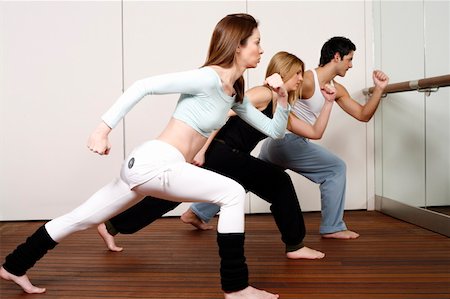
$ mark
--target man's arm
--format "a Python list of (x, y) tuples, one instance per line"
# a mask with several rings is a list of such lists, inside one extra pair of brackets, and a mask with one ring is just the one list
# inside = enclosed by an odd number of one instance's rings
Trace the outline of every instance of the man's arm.
[(373, 71), (373, 79), (375, 87), (371, 96), (367, 103), (363, 105), (360, 104), (350, 96), (348, 92), (343, 85), (336, 83), (335, 84), (337, 91), (337, 96), (336, 101), (341, 108), (350, 115), (357, 119), (357, 120), (367, 122), (371, 119), (377, 108), (381, 99), (383, 92), (389, 81), (388, 76), (381, 71)]
[(327, 125), (333, 104), (336, 94), (336, 89), (332, 86), (327, 83), (321, 91), (325, 99), (325, 102), (318, 117), (313, 125), (310, 124), (300, 119), (292, 113), (289, 114), (288, 130), (297, 135), (311, 139), (317, 140), (322, 138), (324, 132)]

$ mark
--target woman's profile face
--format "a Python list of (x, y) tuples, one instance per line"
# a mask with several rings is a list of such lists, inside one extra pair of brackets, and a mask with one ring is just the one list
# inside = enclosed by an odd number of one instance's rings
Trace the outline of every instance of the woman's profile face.
[(285, 82), (285, 86), (288, 92), (290, 91), (294, 91), (298, 89), (300, 85), (303, 81), (303, 72), (302, 70), (298, 70), (300, 71), (295, 74)]
[(237, 61), (241, 61), (247, 68), (255, 68), (260, 61), (261, 56), (264, 52), (260, 45), (260, 33), (258, 28), (255, 28), (251, 36), (247, 40), (246, 45), (242, 45), (238, 47), (236, 55)]

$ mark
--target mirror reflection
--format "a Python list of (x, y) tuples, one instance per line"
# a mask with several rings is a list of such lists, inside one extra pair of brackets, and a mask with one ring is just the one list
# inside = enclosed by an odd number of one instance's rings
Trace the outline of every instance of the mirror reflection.
[[(376, 191), (377, 195), (417, 207), (445, 214), (450, 216), (450, 87), (442, 87), (429, 93), (425, 92), (412, 91), (389, 94), (383, 101), (375, 119)], [(450, 74), (450, 2), (426, 1), (391, 2), (380, 1), (374, 5), (375, 27), (376, 64), (390, 74), (392, 83), (422, 79)], [(398, 24), (398, 14), (404, 15), (409, 22)]]

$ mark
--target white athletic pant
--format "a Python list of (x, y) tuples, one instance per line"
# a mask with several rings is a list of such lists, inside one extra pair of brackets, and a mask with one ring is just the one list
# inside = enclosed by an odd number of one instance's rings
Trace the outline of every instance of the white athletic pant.
[(211, 171), (198, 167), (186, 162), (180, 152), (172, 146), (156, 139), (145, 143), (133, 151), (122, 165), (121, 179), (117, 179), (105, 186), (94, 194), (85, 202), (71, 212), (50, 221), (45, 225), (47, 231), (54, 241), (59, 242), (67, 236), (77, 231), (83, 230), (103, 222), (134, 205), (146, 196), (150, 196), (180, 202), (208, 202), (218, 204), (221, 208), (217, 231), (221, 233), (244, 233), (244, 214), (245, 190), (241, 185), (231, 179)]

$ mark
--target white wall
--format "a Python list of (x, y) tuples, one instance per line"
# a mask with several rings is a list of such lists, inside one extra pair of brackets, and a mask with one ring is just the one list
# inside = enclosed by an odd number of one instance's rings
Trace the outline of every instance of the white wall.
[(1, 138), (0, 157), (0, 220), (39, 219), (52, 218), (72, 209), (87, 198), (95, 190), (115, 177), (123, 156), (121, 126), (111, 135), (114, 149), (109, 157), (96, 157), (85, 148), (88, 134), (99, 122), (99, 116), (121, 92), (121, 63), (120, 2), (13, 2), (1, 1), (0, 6), (2, 23), (0, 27), (2, 52), (1, 61), (0, 116), (0, 134)]
[[(89, 152), (85, 147), (87, 136), (100, 120), (100, 116), (120, 94), (122, 89), (121, 1), (103, 2), (0, 2), (1, 71), (0, 76), (0, 132), (1, 136), (0, 169), (0, 220), (45, 219), (52, 218), (73, 208), (104, 184), (117, 175), (124, 153), (129, 151), (143, 141), (156, 136), (166, 123), (172, 112), (178, 96), (158, 96), (145, 98), (126, 118), (124, 131), (119, 125), (112, 136), (113, 150), (109, 157), (99, 157)], [(317, 67), (321, 46), (328, 38), (337, 35), (349, 37), (357, 46), (353, 67), (344, 78), (338, 79), (359, 102), (365, 102), (360, 90), (371, 85), (370, 73), (372, 69), (372, 21), (370, 1), (210, 1), (202, 2), (180, 1), (124, 1), (123, 6), (123, 77), (125, 89), (134, 81), (149, 75), (195, 68), (204, 62), (211, 32), (218, 20), (228, 13), (247, 11), (259, 20), (265, 54), (258, 68), (249, 72), (247, 82), (249, 86), (261, 84), (269, 58), (278, 51), (286, 50), (296, 54), (305, 61), (307, 68)], [(347, 209), (365, 209), (373, 196), (371, 144), (371, 124), (360, 123), (348, 116), (336, 105), (327, 131), (320, 143), (339, 155), (348, 165)], [(304, 211), (317, 210), (321, 207), (318, 186), (291, 172)], [(251, 202), (248, 206), (248, 212), (268, 211), (267, 206), (250, 194)]]
[[(363, 104), (365, 99), (360, 90), (366, 85), (366, 68), (372, 68), (367, 65), (372, 63), (366, 56), (367, 51), (371, 52), (371, 48), (366, 48), (366, 39), (372, 40), (372, 37), (367, 35), (365, 31), (366, 26), (370, 27), (371, 15), (366, 16), (365, 6), (370, 5), (362, 1), (288, 1), (284, 2), (272, 1), (253, 1), (248, 4), (249, 12), (258, 17), (261, 22), (260, 28), (262, 32), (262, 45), (266, 52), (258, 69), (252, 70), (249, 82), (251, 86), (257, 85), (263, 82), (266, 67), (272, 55), (279, 51), (284, 50), (297, 54), (305, 63), (307, 69), (318, 67), (321, 47), (326, 40), (333, 36), (346, 36), (354, 42), (357, 48), (354, 57), (354, 67), (347, 74), (345, 78), (336, 78), (337, 81), (345, 85), (352, 96)], [(368, 124), (359, 122), (346, 114), (339, 106), (334, 106), (328, 127), (322, 140), (316, 142), (326, 147), (343, 159), (347, 164), (347, 190), (346, 209), (366, 209), (368, 197), (366, 138)], [(303, 211), (309, 211), (320, 210), (320, 195), (318, 186), (298, 174), (288, 171), (291, 175), (299, 197)], [(252, 201), (252, 211), (267, 211), (267, 204), (261, 200), (256, 203)], [(283, 16), (277, 18), (278, 12)]]

